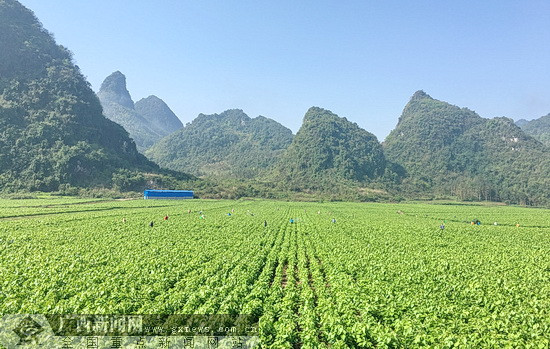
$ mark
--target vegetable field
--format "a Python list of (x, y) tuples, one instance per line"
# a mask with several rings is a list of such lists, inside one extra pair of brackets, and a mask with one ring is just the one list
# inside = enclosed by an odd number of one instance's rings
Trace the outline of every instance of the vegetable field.
[[(263, 201), (156, 201), (152, 200), (108, 201), (64, 199), (0, 200), (0, 314), (53, 314), (253, 314), (258, 320), (262, 348), (406, 348), (425, 347), (450, 348), (549, 348), (550, 342), (550, 210), (499, 206), (461, 205), (327, 203), (294, 203)], [(481, 225), (471, 225), (472, 220), (481, 220)]]

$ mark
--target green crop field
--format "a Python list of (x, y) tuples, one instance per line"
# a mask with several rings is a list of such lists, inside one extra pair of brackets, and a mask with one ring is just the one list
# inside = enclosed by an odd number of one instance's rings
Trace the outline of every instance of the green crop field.
[[(500, 206), (464, 205), (327, 203), (294, 203), (263, 201), (180, 201), (148, 200), (110, 201), (58, 198), (0, 201), (0, 314), (251, 314), (259, 320), (259, 333), (262, 348), (337, 348), (390, 347), (405, 348), (426, 347), (449, 348), (549, 348), (550, 342), (550, 210)], [(473, 219), (481, 220), (481, 225), (470, 225)]]

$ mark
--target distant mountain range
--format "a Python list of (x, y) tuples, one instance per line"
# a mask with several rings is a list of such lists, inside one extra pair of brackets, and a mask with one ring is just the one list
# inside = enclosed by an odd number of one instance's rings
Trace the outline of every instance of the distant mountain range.
[(522, 119), (517, 121), (516, 125), (522, 128), (525, 133), (532, 136), (540, 141), (547, 146), (550, 147), (550, 114), (546, 114), (548, 115), (529, 121)]
[(261, 116), (252, 119), (241, 110), (235, 109), (218, 114), (208, 115), (200, 114), (192, 123), (164, 138), (148, 150), (145, 155), (162, 166), (173, 170), (182, 171), (199, 176), (211, 176), (241, 178), (253, 178), (266, 173), (277, 161), (282, 153), (291, 143), (293, 136), (291, 131), (274, 120)]
[[(461, 108), (433, 98), (421, 90), (415, 93), (405, 107), (395, 128), (381, 144), (374, 135), (348, 120), (322, 108), (313, 107), (308, 110), (296, 135), (274, 120), (261, 116), (252, 119), (239, 109), (231, 109), (219, 114), (201, 115), (185, 126), (160, 98), (151, 96), (134, 103), (127, 89), (125, 76), (117, 71), (106, 78), (96, 96), (72, 60), (69, 51), (56, 43), (30, 11), (14, 0), (0, 0), (0, 189), (4, 191), (25, 190), (54, 191), (69, 185), (84, 188), (113, 187), (122, 190), (139, 190), (145, 186), (176, 187), (189, 178), (180, 171), (209, 179), (192, 183), (205, 189), (207, 183), (243, 182), (245, 195), (268, 195), (277, 198), (276, 192), (330, 193), (332, 198), (365, 199), (352, 193), (372, 188), (399, 197), (452, 197), (467, 200), (494, 200), (536, 205), (550, 205), (550, 152), (548, 147), (550, 115), (531, 121), (502, 118), (487, 119), (466, 108)], [(270, 188), (265, 193), (250, 183)], [(209, 190), (226, 190), (221, 184)], [(165, 172), (159, 166), (181, 172)], [(145, 153), (152, 161), (145, 158), (138, 150)]]
[(159, 98), (155, 96), (150, 96), (141, 100), (134, 104), (126, 85), (126, 78), (121, 72), (117, 71), (106, 78), (97, 94), (103, 108), (104, 115), (113, 121), (124, 127), (135, 142), (139, 151), (143, 152), (165, 136), (183, 127), (183, 125), (179, 119), (166, 104)]

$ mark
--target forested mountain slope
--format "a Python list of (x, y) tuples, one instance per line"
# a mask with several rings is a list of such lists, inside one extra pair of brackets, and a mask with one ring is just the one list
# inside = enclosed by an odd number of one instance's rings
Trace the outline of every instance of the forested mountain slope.
[(194, 120), (183, 128), (166, 137), (149, 149), (146, 153), (148, 157), (162, 166), (174, 170), (184, 171), (199, 176), (214, 176), (236, 178), (254, 178), (259, 176), (270, 168), (276, 163), (282, 152), (291, 143), (293, 136), (291, 131), (274, 120), (261, 116), (250, 118), (241, 110), (235, 109), (226, 111), (220, 114), (207, 115), (201, 114)]
[[(386, 167), (386, 160), (381, 146), (374, 135), (362, 129), (358, 125), (338, 116), (330, 111), (316, 107), (312, 107), (305, 114), (301, 128), (279, 162), (275, 171), (279, 180), (290, 183), (296, 187), (308, 187), (323, 189), (322, 186), (328, 186), (332, 183), (343, 180), (348, 181), (363, 182), (378, 178), (384, 174)], [(323, 188), (327, 191), (331, 188)]]
[(384, 150), (388, 159), (403, 166), (408, 177), (405, 183), (411, 189), (417, 192), (434, 192), (457, 196), (464, 199), (499, 200), (531, 204), (539, 204), (550, 201), (550, 154), (540, 142), (528, 136), (508, 118), (484, 119), (469, 109), (460, 108), (432, 98), (422, 91), (417, 91), (405, 107), (396, 127), (384, 141)]
[(137, 151), (134, 143), (122, 127), (104, 117), (99, 100), (73, 61), (69, 51), (55, 42), (51, 34), (46, 31), (32, 12), (14, 0), (0, 0), (0, 187), (4, 189), (55, 190), (62, 184), (81, 186), (93, 186), (110, 185), (114, 173), (122, 169), (154, 171), (157, 167)]
[(525, 133), (537, 139), (550, 148), (550, 113), (548, 115), (529, 121), (523, 119), (516, 122), (516, 126), (517, 125), (522, 128)]

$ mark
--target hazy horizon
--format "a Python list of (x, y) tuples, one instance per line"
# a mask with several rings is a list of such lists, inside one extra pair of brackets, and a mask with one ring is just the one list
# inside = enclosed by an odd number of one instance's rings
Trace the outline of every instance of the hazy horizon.
[(129, 90), (135, 102), (152, 94), (162, 98), (185, 124), (200, 114), (220, 113), (228, 109), (241, 109), (251, 117), (262, 115), (276, 120), (296, 133), (308, 108), (312, 106), (323, 107), (375, 134), (381, 142), (395, 126), (403, 108), (415, 91), (423, 90), (434, 98), (474, 110), (483, 117), (507, 116), (515, 120), (536, 118), (550, 113), (550, 69), (545, 65), (550, 59), (550, 3), (545, 1), (516, 2), (502, 1), (447, 3), (423, 1), (406, 4), (395, 1), (368, 3), (360, 1), (336, 3), (326, 1), (261, 3), (246, 1), (228, 3), (177, 1), (152, 2), (95, 0), (87, 2), (22, 0), (23, 5), (33, 10), (46, 29), (53, 33), (58, 43), (67, 47), (74, 53), (74, 58), (96, 93), (105, 77), (118, 70), (126, 75)]

